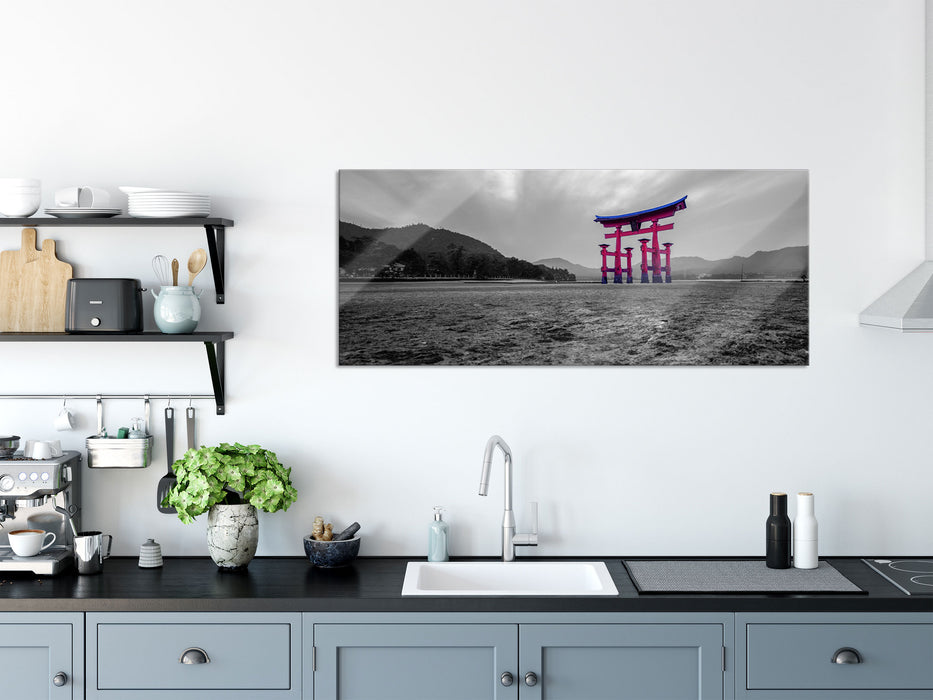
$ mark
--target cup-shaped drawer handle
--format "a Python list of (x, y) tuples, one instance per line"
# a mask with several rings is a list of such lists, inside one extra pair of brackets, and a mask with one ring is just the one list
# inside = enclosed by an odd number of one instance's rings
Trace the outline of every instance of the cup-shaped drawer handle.
[(65, 685), (68, 681), (68, 675), (63, 672), (58, 672), (53, 676), (52, 680), (52, 684), (57, 687), (61, 687)]
[(832, 662), (838, 664), (858, 664), (864, 662), (859, 652), (853, 648), (845, 647), (837, 650), (832, 657)]
[(195, 647), (184, 650), (179, 659), (180, 663), (189, 665), (196, 664), (203, 664), (210, 663), (210, 659), (205, 650)]

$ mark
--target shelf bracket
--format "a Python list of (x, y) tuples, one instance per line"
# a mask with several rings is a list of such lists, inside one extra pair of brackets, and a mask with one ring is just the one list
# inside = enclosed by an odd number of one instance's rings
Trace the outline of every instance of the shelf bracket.
[(224, 270), (225, 256), (225, 226), (221, 225), (205, 224), (204, 228), (206, 233), (208, 250), (210, 259), (216, 294), (216, 304), (224, 304), (224, 284), (225, 274)]
[(217, 415), (225, 415), (225, 396), (224, 392), (225, 370), (225, 341), (221, 340), (216, 342), (206, 341), (204, 343), (207, 355), (213, 388)]

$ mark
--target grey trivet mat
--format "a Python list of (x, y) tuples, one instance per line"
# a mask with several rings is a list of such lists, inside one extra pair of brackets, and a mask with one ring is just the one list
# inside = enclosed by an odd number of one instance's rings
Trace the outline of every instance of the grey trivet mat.
[(862, 593), (863, 591), (826, 562), (820, 561), (817, 569), (769, 569), (763, 560), (678, 560), (638, 561), (624, 560), (639, 592), (646, 593), (810, 593)]

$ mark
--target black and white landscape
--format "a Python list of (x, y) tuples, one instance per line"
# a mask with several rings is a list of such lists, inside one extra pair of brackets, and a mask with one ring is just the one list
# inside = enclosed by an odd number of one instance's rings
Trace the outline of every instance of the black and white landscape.
[[(808, 362), (808, 176), (806, 171), (422, 171), (353, 170), (340, 172), (339, 251), (339, 362), (344, 365), (802, 365)], [(675, 225), (661, 237), (671, 244), (671, 283), (619, 283), (602, 284), (600, 244), (614, 242), (595, 218), (648, 210), (685, 197), (687, 208), (660, 222)], [(639, 234), (621, 239), (633, 249), (633, 269), (640, 263)]]

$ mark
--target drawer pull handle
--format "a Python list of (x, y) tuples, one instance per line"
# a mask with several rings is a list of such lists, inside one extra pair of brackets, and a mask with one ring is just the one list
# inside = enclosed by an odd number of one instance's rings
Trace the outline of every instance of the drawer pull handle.
[(192, 648), (186, 649), (179, 658), (179, 662), (183, 664), (192, 665), (203, 664), (210, 663), (210, 659), (207, 654), (202, 648), (193, 647)]
[(837, 650), (832, 657), (832, 662), (836, 664), (858, 664), (863, 662), (862, 658), (859, 652), (853, 648), (845, 647)]
[(58, 672), (52, 679), (52, 684), (57, 687), (61, 687), (67, 684), (68, 679), (68, 675), (63, 672)]

